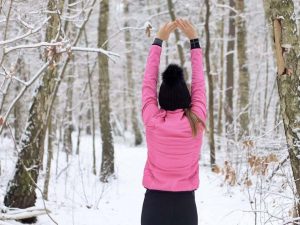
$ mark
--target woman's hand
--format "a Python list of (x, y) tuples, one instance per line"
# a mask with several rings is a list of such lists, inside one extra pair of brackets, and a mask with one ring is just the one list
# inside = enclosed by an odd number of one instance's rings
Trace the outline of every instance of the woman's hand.
[(165, 23), (162, 27), (161, 26), (157, 34), (157, 38), (158, 38), (165, 41), (168, 40), (170, 33), (174, 31), (177, 27), (176, 23), (175, 22), (174, 20), (173, 22), (169, 22)]
[(191, 40), (197, 38), (198, 38), (197, 30), (196, 29), (192, 24), (192, 23), (187, 20), (179, 18), (175, 20), (176, 26), (179, 27), (180, 31), (181, 29), (183, 33)]

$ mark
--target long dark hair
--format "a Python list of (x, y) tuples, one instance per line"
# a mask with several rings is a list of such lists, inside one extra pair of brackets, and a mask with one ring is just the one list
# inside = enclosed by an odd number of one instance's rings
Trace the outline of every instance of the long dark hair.
[(197, 136), (197, 135), (200, 130), (204, 130), (206, 126), (205, 125), (204, 121), (201, 120), (191, 109), (192, 108), (185, 108), (184, 110), (185, 114), (187, 117), (190, 123), (191, 129), (192, 129), (192, 133), (193, 137)]

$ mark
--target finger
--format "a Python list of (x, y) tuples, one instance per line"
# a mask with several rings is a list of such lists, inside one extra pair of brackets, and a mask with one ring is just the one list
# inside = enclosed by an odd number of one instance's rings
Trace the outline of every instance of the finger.
[(194, 25), (188, 20), (186, 21), (189, 27), (194, 28)]
[(174, 31), (177, 27), (175, 24), (171, 26), (170, 27), (168, 30), (169, 33)]
[(182, 30), (184, 30), (185, 29), (185, 25), (183, 20), (181, 19), (179, 19), (178, 22), (179, 25)]
[(175, 31), (177, 28), (177, 26), (176, 26), (172, 27), (173, 28), (169, 31), (171, 32)]
[(172, 29), (177, 26), (175, 22), (172, 22), (168, 24), (168, 29)]
[(180, 30), (184, 30), (183, 29), (182, 25), (178, 22), (176, 22), (177, 28), (179, 28)]
[(189, 25), (186, 19), (182, 19), (182, 23), (185, 28), (188, 28), (189, 26)]
[(192, 25), (191, 21), (188, 19), (186, 19), (187, 24)]
[(166, 29), (168, 30), (172, 29), (170, 28), (174, 26), (175, 22), (173, 21), (171, 21), (167, 24)]
[(174, 22), (170, 27), (171, 29), (172, 27), (172, 29), (177, 27), (177, 24)]
[(178, 17), (175, 21), (176, 26), (180, 26), (179, 20)]
[(167, 28), (169, 26), (169, 22), (167, 22), (164, 24), (164, 28)]

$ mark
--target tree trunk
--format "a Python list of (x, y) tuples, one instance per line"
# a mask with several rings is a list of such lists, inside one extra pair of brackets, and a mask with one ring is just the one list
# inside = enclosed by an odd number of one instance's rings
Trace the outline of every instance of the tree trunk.
[[(227, 139), (233, 139), (234, 134), (233, 127), (233, 99), (234, 77), (234, 56), (235, 30), (235, 26), (234, 22), (235, 22), (234, 16), (235, 14), (233, 10), (230, 10), (229, 17), (229, 38), (227, 47), (226, 60), (226, 81), (225, 102), (225, 116), (226, 122), (225, 127), (226, 131)], [(230, 7), (234, 8), (235, 6), (235, 0), (230, 0)], [(227, 144), (229, 143), (228, 141)]]
[(246, 45), (247, 39), (246, 41), (247, 33), (245, 23), (245, 21), (242, 16), (244, 12), (244, 0), (236, 0), (236, 7), (238, 11), (237, 22), (237, 44), (239, 71), (239, 111), (241, 114), (239, 120), (240, 127), (239, 134), (239, 140), (243, 137), (247, 137), (249, 134), (249, 79), (249, 75), (247, 63), (246, 49)]
[[(220, 90), (219, 94), (218, 119), (217, 132), (219, 136), (221, 136), (223, 131), (223, 126), (222, 122), (223, 116), (223, 104), (224, 88), (223, 90), (224, 84), (224, 23), (223, 18), (220, 22), (220, 27), (219, 31), (222, 44), (221, 43), (220, 52), (220, 62), (221, 72), (219, 76), (220, 83), (219, 84)], [(221, 0), (220, 3), (220, 4), (224, 4), (223, 0)], [(219, 145), (218, 148), (220, 147)]]
[[(67, 157), (67, 162), (69, 158), (73, 151), (72, 140), (73, 124), (72, 117), (73, 119), (72, 113), (73, 113), (72, 109), (73, 105), (73, 93), (74, 75), (74, 71), (73, 67), (74, 65), (75, 64), (71, 65), (67, 71), (68, 76), (67, 81), (67, 91), (66, 95), (67, 95), (65, 111), (65, 118), (64, 129), (63, 144), (63, 148), (66, 153)], [(74, 63), (74, 60), (71, 61)]]
[[(125, 73), (123, 73), (123, 97), (122, 95), (123, 99), (123, 113), (124, 117), (123, 115), (124, 120), (123, 125), (124, 123), (124, 131), (127, 131), (128, 129), (128, 106), (127, 101), (128, 103), (127, 99), (128, 97), (126, 93), (128, 92), (127, 88), (128, 89), (126, 81), (127, 79), (127, 74)], [(124, 65), (124, 70), (126, 69)]]
[(93, 166), (92, 171), (93, 169), (93, 174), (95, 175), (97, 174), (96, 169), (96, 148), (95, 143), (96, 145), (95, 138), (95, 118), (94, 107), (93, 96), (91, 80), (91, 73), (89, 72), (88, 82), (89, 92), (89, 96), (91, 100), (91, 104), (92, 122), (92, 136), (93, 156)]
[[(18, 145), (21, 137), (22, 129), (21, 123), (22, 125), (22, 119), (23, 115), (21, 112), (22, 106), (21, 101), (17, 101), (14, 107), (14, 134), (17, 146)], [(25, 75), (23, 75), (25, 72), (25, 68), (24, 61), (23, 57), (19, 57), (17, 61), (17, 72), (20, 76), (21, 78), (25, 78)], [(20, 82), (17, 82), (15, 87), (15, 91), (16, 95), (18, 94), (21, 88), (21, 86)]]
[(212, 168), (215, 164), (215, 149), (214, 130), (214, 114), (213, 105), (214, 107), (213, 101), (214, 97), (213, 88), (213, 78), (211, 73), (210, 72), (210, 44), (210, 34), (209, 25), (210, 9), (209, 0), (205, 0), (206, 8), (205, 32), (206, 36), (206, 47), (205, 51), (206, 71), (208, 77), (209, 95), (209, 135), (210, 155), (210, 163)]
[(48, 145), (47, 158), (46, 173), (44, 183), (43, 196), (47, 201), (48, 199), (48, 191), (50, 180), (51, 168), (51, 164), (53, 156), (52, 157), (53, 153), (53, 135), (52, 118), (53, 117), (49, 118), (48, 127)]
[(81, 113), (78, 117), (78, 123), (77, 132), (77, 136), (76, 151), (76, 155), (79, 155), (80, 147), (80, 142), (82, 127), (82, 117)]
[[(133, 49), (131, 43), (131, 34), (129, 29), (125, 29), (125, 40), (126, 48), (127, 72), (128, 89), (129, 91), (128, 96), (129, 100), (131, 107), (131, 120), (132, 124), (133, 132), (135, 136), (135, 146), (140, 145), (142, 142), (142, 135), (138, 125), (137, 115), (138, 115), (136, 107), (135, 94), (134, 96), (135, 91), (134, 78), (133, 80), (132, 61)], [(128, 19), (129, 13), (129, 5), (128, 1), (125, 1), (125, 5), (124, 12), (126, 20), (124, 26), (126, 27), (130, 26)]]
[[(73, 120), (73, 90), (74, 78), (75, 74), (74, 73), (75, 69), (74, 56), (70, 56), (72, 57), (71, 63), (72, 61), (72, 65), (67, 68), (67, 72), (66, 72), (68, 76), (67, 79), (66, 103), (65, 112), (65, 120), (63, 144), (63, 148), (66, 153), (67, 157), (67, 162), (68, 160), (70, 155), (72, 155), (73, 149), (72, 138), (72, 134), (74, 129)], [(75, 36), (74, 33), (74, 26), (68, 21), (66, 21), (64, 29), (65, 33), (71, 38)], [(69, 5), (66, 12), (70, 13), (70, 5), (76, 1), (74, 0), (68, 0)]]
[[(264, 102), (263, 117), (263, 121), (264, 123), (263, 128), (265, 132), (267, 124), (268, 108), (267, 98), (268, 96), (268, 86), (270, 85), (269, 78), (269, 58), (267, 58), (266, 61), (266, 79), (264, 97)], [(266, 33), (265, 40), (265, 52), (268, 52), (268, 33)], [(271, 94), (270, 97), (269, 99), (271, 99)]]
[(86, 134), (91, 135), (91, 109), (88, 109), (87, 112), (87, 122), (88, 120), (86, 127)]
[[(299, 85), (300, 73), (300, 48), (299, 44), (300, 42), (299, 37), (297, 34), (297, 26), (295, 20), (294, 5), (292, 0), (281, 1), (277, 0), (270, 0), (265, 3), (266, 16), (270, 15), (269, 20), (273, 26), (273, 36), (272, 38), (275, 42), (275, 52), (277, 64), (277, 82), (280, 101), (280, 108), (283, 121), (287, 144), (296, 190), (296, 199), (299, 199), (300, 195), (300, 159), (296, 156), (299, 156), (300, 130), (299, 132), (300, 120), (300, 105), (299, 101), (300, 93)], [(300, 205), (297, 201), (295, 211), (298, 217), (300, 216)], [(267, 13), (269, 9), (271, 13)]]
[[(23, 208), (27, 208), (35, 205), (36, 197), (35, 189), (41, 163), (40, 151), (44, 151), (44, 143), (45, 133), (47, 126), (47, 114), (51, 107), (51, 101), (55, 86), (57, 76), (56, 67), (50, 66), (43, 76), (41, 81), (41, 85), (37, 88), (36, 92), (29, 110), (29, 117), (27, 121), (25, 131), (20, 142), (20, 151), (16, 165), (15, 173), (13, 179), (9, 182), (6, 194), (4, 200), (4, 204), (8, 207)], [(56, 14), (50, 14), (49, 24), (46, 30), (46, 41), (49, 42), (57, 35), (58, 29), (59, 19)], [(58, 6), (55, 2), (50, 0), (48, 4), (48, 11), (55, 11)], [(31, 223), (36, 221), (35, 217), (23, 220), (21, 221)]]
[[(110, 117), (110, 111), (111, 113), (109, 98), (109, 90), (110, 84), (109, 77), (108, 58), (102, 54), (98, 54), (99, 78), (99, 116), (101, 129), (102, 147), (102, 158), (100, 174), (100, 181), (104, 182), (108, 182), (108, 178), (114, 174), (114, 152), (113, 139), (111, 130)], [(100, 3), (100, 11), (98, 27), (98, 47), (108, 39), (108, 33), (109, 7), (109, 0), (102, 0)], [(101, 47), (107, 50), (107, 45)]]
[[(188, 78), (187, 69), (185, 65), (185, 58), (182, 46), (179, 43), (180, 39), (180, 35), (178, 30), (177, 29), (174, 31), (176, 44), (179, 56), (180, 62), (181, 68), (182, 66), (184, 73), (184, 77), (186, 81)], [(175, 11), (174, 5), (172, 0), (167, 0), (168, 6), (168, 10), (172, 21), (176, 20)]]

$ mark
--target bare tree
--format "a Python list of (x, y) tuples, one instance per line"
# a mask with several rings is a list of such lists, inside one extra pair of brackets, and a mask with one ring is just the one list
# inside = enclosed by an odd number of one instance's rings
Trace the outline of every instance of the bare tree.
[(213, 89), (214, 87), (213, 82), (213, 78), (211, 73), (210, 64), (210, 34), (209, 25), (210, 11), (210, 7), (209, 0), (205, 0), (206, 10), (205, 30), (206, 38), (205, 58), (206, 62), (206, 72), (208, 77), (209, 95), (209, 135), (210, 155), (210, 162), (211, 166), (214, 166), (216, 162), (215, 161), (215, 149), (214, 130), (214, 107), (213, 109), (214, 103), (213, 105), (214, 97)]
[[(220, 87), (219, 96), (218, 111), (218, 115), (217, 132), (220, 137), (222, 135), (223, 127), (222, 121), (223, 119), (223, 107), (224, 85), (224, 33), (225, 35), (224, 28), (224, 20), (223, 22), (224, 16), (222, 16), (220, 23), (219, 21), (218, 32), (219, 34), (221, 39), (220, 56), (220, 69), (221, 71), (219, 77), (219, 89)], [(223, 4), (224, 2), (224, 0), (219, 0), (219, 4)], [(219, 145), (218, 148), (220, 147)]]
[[(184, 77), (186, 81), (188, 78), (187, 69), (185, 65), (185, 58), (182, 46), (179, 43), (180, 39), (180, 35), (178, 30), (177, 29), (174, 31), (175, 35), (175, 39), (177, 48), (180, 61), (181, 67), (183, 68), (184, 72)], [(169, 13), (172, 21), (174, 21), (176, 18), (175, 8), (172, 0), (167, 0)]]
[(229, 0), (229, 6), (231, 7), (229, 15), (229, 38), (227, 47), (226, 60), (226, 81), (225, 102), (225, 116), (226, 122), (225, 126), (227, 137), (227, 138), (232, 139), (233, 137), (233, 99), (234, 77), (234, 52), (235, 44), (234, 46), (235, 40), (235, 18), (234, 20), (235, 12), (231, 9), (235, 7), (235, 0)]
[[(56, 80), (53, 78), (57, 77), (57, 67), (51, 65), (44, 74), (41, 84), (37, 89), (30, 108), (29, 111), (29, 115), (26, 128), (20, 142), (20, 151), (16, 165), (16, 171), (14, 177), (9, 183), (7, 192), (4, 199), (4, 204), (9, 207), (23, 208), (27, 208), (35, 205), (36, 197), (35, 186), (39, 173), (41, 162), (41, 156), (44, 149), (44, 141), (47, 124), (47, 114), (49, 109), (50, 111), (51, 104), (49, 104), (53, 94)], [(50, 42), (52, 40), (57, 36), (59, 24), (59, 18), (57, 14), (50, 14), (51, 17), (46, 32), (46, 40)], [(58, 6), (54, 1), (49, 0), (48, 5), (48, 11), (54, 11)], [(33, 217), (33, 218), (24, 219), (23, 222), (35, 222), (37, 218)], [(53, 57), (47, 59), (48, 63), (52, 63)]]
[[(70, 153), (71, 155), (73, 151), (72, 138), (72, 134), (74, 129), (73, 120), (73, 88), (75, 77), (74, 79), (75, 73), (75, 62), (73, 54), (72, 57), (71, 64), (67, 69), (67, 86), (66, 97), (65, 116), (64, 131), (63, 144), (63, 148), (66, 153), (67, 157), (67, 162), (69, 158)], [(64, 31), (69, 38), (73, 39), (76, 34), (75, 35), (75, 30), (73, 24), (68, 21), (66, 21), (64, 25)], [(71, 5), (76, 1), (72, 0), (68, 0), (67, 3), (67, 13), (70, 14), (71, 8), (75, 6)]]
[(51, 167), (53, 156), (53, 131), (52, 124), (53, 120), (51, 119), (49, 119), (48, 126), (48, 140), (47, 157), (46, 170), (46, 174), (44, 182), (43, 196), (47, 201), (48, 199), (48, 193), (49, 185), (50, 181)]
[[(127, 70), (128, 91), (129, 89), (128, 96), (129, 101), (131, 104), (131, 114), (130, 112), (133, 131), (135, 138), (135, 145), (140, 145), (142, 142), (142, 135), (140, 129), (138, 125), (137, 115), (138, 115), (135, 102), (135, 95), (132, 93), (135, 93), (135, 88), (133, 76), (132, 59), (133, 54), (133, 50), (131, 42), (131, 34), (129, 29), (125, 29), (125, 42), (127, 53), (126, 52), (127, 68), (126, 72)], [(125, 28), (130, 26), (129, 21), (129, 2), (125, 0), (124, 10), (125, 18), (126, 20), (124, 24)]]
[[(288, 149), (296, 190), (296, 196), (297, 200), (295, 203), (296, 216), (300, 217), (300, 206), (299, 202), (300, 190), (300, 166), (299, 151), (300, 135), (299, 131), (300, 119), (300, 105), (299, 103), (300, 91), (299, 87), (300, 83), (300, 45), (299, 47), (300, 40), (297, 34), (297, 25), (294, 19), (295, 18), (294, 5), (292, 0), (281, 1), (279, 0), (269, 0), (264, 2), (265, 11), (269, 21), (272, 25), (273, 29), (272, 39), (274, 40), (276, 61), (277, 61), (277, 82), (280, 101), (281, 117), (282, 115)], [(299, 218), (298, 220), (294, 222), (299, 222)]]
[(238, 15), (236, 19), (237, 24), (237, 47), (239, 70), (239, 109), (240, 115), (239, 122), (240, 126), (239, 135), (239, 139), (245, 136), (249, 136), (249, 101), (249, 73), (247, 63), (246, 49), (247, 39), (246, 40), (247, 34), (245, 22), (243, 15), (244, 15), (245, 7), (244, 0), (236, 1), (236, 7), (238, 11)]
[[(99, 54), (98, 56), (99, 76), (99, 116), (101, 129), (102, 147), (102, 157), (100, 175), (100, 180), (103, 182), (108, 182), (108, 178), (114, 173), (114, 150), (112, 133), (111, 131), (110, 116), (111, 108), (110, 110), (109, 91), (110, 82), (109, 77), (108, 62), (108, 58), (104, 56)], [(100, 4), (100, 12), (98, 26), (98, 46), (100, 47), (108, 38), (108, 33), (109, 9), (109, 0), (103, 0)], [(101, 46), (105, 49), (107, 49), (107, 43), (105, 46)]]

